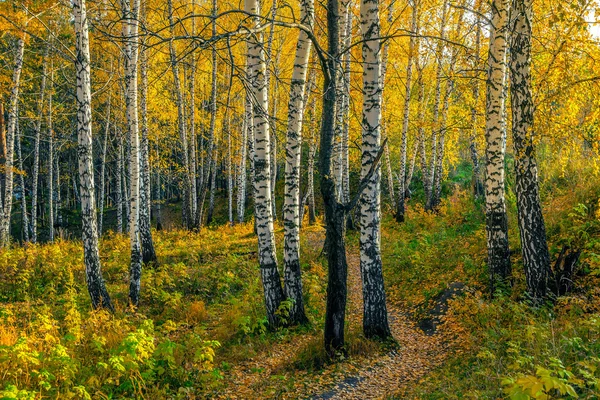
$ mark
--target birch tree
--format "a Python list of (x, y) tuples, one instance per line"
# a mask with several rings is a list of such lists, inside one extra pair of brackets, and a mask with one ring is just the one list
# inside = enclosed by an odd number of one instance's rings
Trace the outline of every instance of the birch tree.
[(105, 200), (105, 188), (106, 166), (106, 159), (108, 143), (108, 138), (110, 133), (111, 107), (111, 97), (109, 94), (106, 107), (105, 127), (102, 148), (101, 164), (100, 179), (99, 210), (98, 225), (98, 232), (99, 236), (102, 236), (103, 230), (104, 210)]
[[(147, 101), (148, 97), (148, 58), (147, 49), (143, 48), (140, 54), (140, 73), (141, 81), (140, 100), (141, 122), (140, 163), (140, 186), (139, 201), (140, 205), (139, 210), (139, 225), (142, 256), (143, 263), (156, 263), (157, 259), (151, 229), (151, 189), (150, 174), (149, 151), (149, 138)], [(192, 129), (192, 138), (194, 138), (193, 133)]]
[(139, 0), (122, 0), (123, 16), (123, 35), (125, 42), (125, 86), (126, 112), (129, 135), (129, 140), (130, 208), (129, 229), (131, 256), (129, 284), (129, 298), (132, 305), (138, 306), (141, 281), (142, 257), (139, 226), (140, 204), (140, 153), (138, 107), (138, 76), (137, 78), (139, 46), (138, 30)]
[[(380, 244), (381, 237), (380, 226), (380, 174), (377, 168), (369, 181), (362, 195), (360, 206), (361, 221), (360, 226), (360, 266), (363, 285), (364, 310), (363, 317), (363, 328), (366, 338), (376, 337), (385, 338), (392, 335), (389, 327), (383, 278)], [(361, 17), (360, 24), (363, 42), (362, 48), (363, 60), (363, 99), (361, 177), (365, 178), (369, 172), (380, 150), (381, 99), (382, 95), (381, 86), (380, 25), (378, 0), (361, 0)]]
[(14, 144), (16, 133), (18, 113), (17, 114), (20, 84), (20, 80), (23, 63), (23, 58), (25, 43), (24, 33), (23, 36), (18, 39), (16, 48), (13, 71), (11, 90), (8, 107), (8, 126), (6, 132), (6, 150), (4, 153), (4, 190), (0, 205), (0, 247), (6, 247), (10, 242), (10, 223), (12, 210), (13, 188), (13, 166)]
[[(304, 98), (306, 94), (306, 81), (311, 45), (308, 35), (305, 31), (301, 30), (299, 34), (291, 83), (288, 111), (288, 125), (286, 139), (286, 155), (285, 178), (284, 210), (284, 290), (286, 298), (293, 301), (289, 316), (291, 323), (303, 323), (307, 321), (304, 311), (300, 264), (300, 238), (299, 234), (300, 224), (300, 194), (300, 172), (302, 141), (302, 127), (304, 111)], [(314, 0), (301, 0), (301, 11), (300, 22), (312, 30), (314, 18)]]
[(535, 305), (540, 305), (546, 296), (550, 267), (550, 257), (546, 237), (545, 225), (540, 202), (537, 165), (533, 140), (534, 130), (534, 107), (531, 89), (531, 51), (533, 12), (531, 0), (513, 0), (512, 7), (510, 54), (510, 84), (512, 119), (512, 133), (515, 157), (515, 190), (517, 198), (518, 218), (528, 295)]
[(98, 308), (102, 307), (112, 310), (112, 304), (102, 276), (98, 245), (98, 237), (94, 188), (94, 177), (92, 147), (92, 121), (89, 42), (88, 29), (88, 23), (85, 0), (73, 0), (72, 4), (76, 39), (76, 53), (75, 64), (77, 89), (76, 94), (77, 114), (78, 156), (81, 206), (82, 212), (82, 233), (87, 285), (93, 307)]
[[(21, 202), (22, 224), (22, 230), (23, 238), (24, 242), (29, 242), (29, 220), (27, 211), (26, 190), (24, 174), (20, 173), (19, 176), (19, 185), (21, 192)], [(18, 166), (19, 170), (24, 171), (23, 162), (21, 141), (21, 137), (20, 128), (17, 119), (17, 123), (15, 131), (16, 135), (15, 138), (18, 162)], [(0, 118), (4, 119), (3, 118), (4, 111), (0, 106)]]
[(472, 126), (469, 141), (469, 147), (471, 159), (473, 165), (474, 193), (478, 199), (484, 195), (483, 183), (481, 181), (481, 169), (479, 161), (479, 156), (476, 139), (478, 135), (478, 113), (477, 108), (480, 96), (479, 70), (481, 62), (480, 58), (481, 46), (481, 36), (482, 32), (481, 23), (481, 16), (482, 0), (477, 0), (476, 5), (475, 36), (473, 70), (475, 73), (475, 77), (472, 81), (473, 89), (472, 88), (473, 99), (473, 103), (471, 107), (471, 122)]
[[(410, 36), (406, 71), (405, 90), (405, 94), (402, 125), (401, 150), (400, 155), (400, 168), (398, 180), (398, 197), (396, 203), (395, 217), (397, 222), (404, 222), (405, 205), (407, 157), (408, 129), (409, 125), (412, 76), (414, 54), (419, 51), (416, 46), (418, 45), (416, 35), (418, 35), (418, 0), (412, 0), (412, 7), (411, 29), (415, 34)], [(390, 9), (390, 23), (392, 12)]]
[[(265, 84), (265, 74), (266, 68), (263, 42), (260, 32), (251, 32), (247, 38), (249, 78), (252, 96), (255, 102), (253, 111), (254, 137), (254, 165), (255, 220), (258, 239), (258, 253), (268, 322), (271, 327), (277, 326), (280, 322), (276, 312), (283, 298), (283, 292), (277, 266), (271, 198), (271, 184), (270, 143), (268, 108), (268, 89)], [(245, 12), (252, 16), (260, 14), (258, 0), (245, 0)], [(252, 29), (260, 28), (260, 17), (251, 17)]]
[(54, 134), (52, 114), (53, 112), (53, 84), (54, 78), (52, 62), (51, 60), (50, 71), (50, 89), (48, 95), (48, 150), (48, 192), (49, 214), (48, 220), (49, 222), (49, 241), (54, 242), (54, 189), (53, 185), (54, 181)]
[(37, 243), (37, 223), (39, 175), (40, 159), (40, 148), (42, 124), (44, 117), (43, 113), (45, 92), (46, 88), (47, 64), (49, 46), (47, 46), (45, 50), (43, 58), (41, 82), (38, 103), (38, 117), (35, 123), (34, 154), (33, 159), (32, 186), (31, 213), (31, 239), (32, 243)]
[(488, 267), (492, 292), (493, 294), (498, 284), (508, 279), (511, 273), (508, 237), (508, 224), (505, 201), (504, 165), (505, 161), (506, 132), (504, 88), (506, 84), (505, 80), (509, 6), (509, 0), (493, 0), (492, 5), (492, 13), (486, 89), (486, 172), (485, 177), (486, 223), (488, 258)]

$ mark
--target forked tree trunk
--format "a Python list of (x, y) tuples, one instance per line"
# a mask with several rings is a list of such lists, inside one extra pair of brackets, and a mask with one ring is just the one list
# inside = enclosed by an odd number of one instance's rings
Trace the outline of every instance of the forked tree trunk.
[[(380, 174), (378, 168), (373, 175), (362, 195), (360, 205), (361, 222), (360, 227), (360, 265), (363, 287), (364, 310), (363, 315), (363, 331), (367, 338), (378, 337), (384, 339), (391, 336), (388, 320), (384, 287), (380, 243), (381, 238), (380, 225)], [(362, 47), (363, 61), (363, 99), (361, 177), (365, 179), (379, 152), (381, 137), (380, 133), (382, 92), (381, 87), (381, 77), (379, 4), (378, 0), (361, 0), (361, 18), (360, 25), (364, 42)]]
[[(306, 90), (306, 80), (311, 44), (307, 33), (301, 30), (299, 34), (291, 83), (288, 111), (288, 126), (286, 138), (286, 153), (284, 210), (284, 291), (287, 299), (291, 299), (293, 303), (289, 311), (290, 322), (294, 324), (308, 322), (304, 310), (300, 263), (300, 208), (304, 206), (300, 202), (300, 175), (302, 140), (302, 128)], [(306, 26), (312, 28), (314, 17), (314, 0), (301, 0), (301, 23)]]
[(534, 105), (531, 90), (531, 49), (533, 13), (531, 0), (513, 0), (511, 32), (510, 87), (512, 107), (512, 133), (515, 157), (515, 189), (517, 200), (519, 227), (528, 294), (534, 305), (540, 305), (546, 296), (550, 269), (550, 257), (546, 237), (545, 225), (540, 201), (537, 165), (533, 140)]
[(488, 258), (488, 268), (490, 276), (491, 294), (495, 292), (497, 286), (507, 280), (511, 274), (510, 258), (508, 238), (508, 222), (505, 203), (505, 193), (504, 172), (506, 137), (506, 122), (504, 118), (505, 98), (503, 93), (506, 83), (505, 79), (509, 7), (509, 0), (493, 0), (492, 5), (492, 26), (488, 58), (486, 105), (486, 163), (485, 186), (486, 210), (486, 223)]
[[(277, 327), (280, 323), (280, 317), (276, 314), (283, 297), (283, 292), (277, 266), (271, 198), (270, 142), (268, 108), (268, 89), (265, 84), (265, 56), (263, 48), (263, 41), (259, 33), (250, 34), (247, 41), (248, 49), (248, 64), (250, 71), (249, 77), (253, 98), (256, 102), (254, 105), (255, 165), (254, 190), (255, 194), (255, 216), (258, 239), (258, 253), (268, 322), (271, 327)], [(259, 14), (259, 5), (257, 0), (245, 0), (245, 11), (251, 15)], [(252, 28), (258, 27), (261, 19), (253, 16), (252, 20)]]
[(85, 0), (73, 0), (73, 7), (74, 25), (76, 37), (76, 53), (75, 63), (77, 86), (76, 94), (77, 110), (77, 123), (79, 167), (79, 176), (81, 188), (82, 232), (87, 285), (93, 307), (97, 309), (101, 307), (114, 310), (102, 276), (98, 245), (98, 238), (95, 199), (93, 159), (92, 150), (92, 123), (89, 41)]

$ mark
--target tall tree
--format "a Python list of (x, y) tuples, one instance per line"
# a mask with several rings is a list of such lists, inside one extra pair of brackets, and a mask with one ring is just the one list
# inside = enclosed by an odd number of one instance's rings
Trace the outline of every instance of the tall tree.
[[(22, 232), (23, 237), (23, 241), (29, 242), (29, 221), (27, 211), (26, 190), (24, 174), (20, 172), (19, 177), (19, 186), (21, 193)], [(20, 128), (17, 119), (16, 134), (15, 138), (18, 162), (18, 167), (20, 171), (24, 171), (23, 163)], [(1, 106), (0, 108), (0, 113), (4, 114)], [(0, 118), (3, 118), (3, 114), (1, 117)]]
[[(148, 98), (148, 52), (147, 48), (143, 47), (140, 53), (140, 73), (141, 81), (140, 100), (141, 122), (140, 163), (140, 192), (139, 225), (142, 256), (143, 263), (156, 263), (157, 259), (151, 229), (151, 185), (150, 178), (149, 145), (148, 112), (147, 108)], [(191, 136), (194, 142), (193, 128), (191, 129)], [(194, 214), (194, 208), (191, 213)]]
[(47, 76), (47, 63), (49, 47), (48, 45), (45, 50), (43, 58), (41, 82), (38, 103), (38, 117), (35, 123), (34, 156), (33, 159), (32, 185), (31, 200), (31, 241), (36, 244), (37, 241), (37, 223), (39, 174), (40, 160), (40, 148), (42, 124), (44, 117), (43, 113)]
[[(379, 169), (375, 169), (362, 195), (360, 206), (360, 266), (363, 285), (364, 310), (363, 315), (363, 328), (366, 338), (377, 337), (384, 339), (391, 335), (388, 320), (382, 268), (380, 243), (381, 239), (380, 224), (380, 176)], [(371, 169), (380, 150), (381, 132), (380, 133), (382, 92), (381, 83), (381, 54), (379, 8), (379, 0), (361, 0), (361, 19), (360, 24), (363, 41), (362, 51), (363, 57), (363, 94), (361, 178), (366, 178)]]
[(173, 0), (167, 0), (169, 25), (171, 37), (169, 44), (169, 49), (171, 68), (173, 75), (178, 115), (178, 126), (179, 134), (182, 145), (182, 154), (184, 170), (183, 195), (182, 217), (185, 228), (190, 228), (190, 218), (191, 208), (190, 204), (191, 198), (191, 190), (192, 186), (191, 181), (188, 142), (188, 137), (185, 113), (185, 104), (184, 97), (179, 70), (179, 63), (176, 53), (174, 44), (175, 30), (175, 20), (173, 6)]
[(55, 200), (53, 182), (54, 184), (54, 134), (52, 114), (53, 112), (53, 100), (54, 74), (52, 60), (50, 66), (50, 87), (48, 95), (48, 141), (48, 192), (49, 214), (48, 220), (49, 222), (49, 241), (54, 242), (54, 206)]
[(508, 237), (508, 223), (505, 202), (505, 193), (504, 172), (506, 137), (505, 104), (504, 88), (506, 84), (505, 80), (509, 6), (509, 0), (493, 0), (492, 5), (492, 14), (486, 91), (486, 163), (485, 186), (486, 212), (486, 223), (488, 258), (488, 268), (490, 276), (491, 290), (493, 294), (498, 284), (508, 279), (511, 273)]
[(512, 7), (510, 57), (510, 85), (512, 117), (512, 133), (515, 157), (515, 189), (517, 201), (519, 227), (528, 294), (535, 305), (539, 305), (546, 295), (550, 268), (550, 257), (546, 237), (545, 225), (540, 202), (537, 165), (533, 140), (534, 130), (534, 107), (531, 89), (531, 49), (533, 13), (531, 0), (513, 0)]
[(23, 58), (25, 43), (24, 32), (23, 36), (18, 39), (16, 48), (13, 71), (11, 91), (8, 108), (8, 126), (6, 130), (5, 143), (6, 149), (4, 152), (4, 192), (0, 194), (0, 232), (0, 247), (6, 247), (10, 242), (10, 223), (12, 210), (13, 188), (13, 166), (14, 144), (16, 133), (18, 113), (17, 114), (20, 84), (20, 80), (23, 63)]
[(122, 0), (123, 18), (123, 35), (125, 42), (125, 86), (126, 112), (129, 135), (129, 163), (130, 185), (130, 207), (129, 230), (131, 255), (129, 284), (129, 298), (132, 305), (137, 306), (139, 302), (142, 266), (142, 257), (139, 226), (140, 204), (140, 152), (138, 106), (138, 66), (139, 44), (138, 32), (139, 0)]
[(109, 138), (111, 123), (110, 125), (111, 115), (111, 97), (109, 94), (106, 107), (105, 127), (102, 148), (101, 164), (100, 177), (100, 182), (99, 205), (98, 228), (99, 236), (102, 236), (103, 230), (104, 209), (105, 201), (106, 158), (107, 153), (108, 141), (108, 136)]
[(102, 276), (98, 245), (98, 237), (95, 200), (93, 159), (92, 150), (92, 121), (90, 67), (90, 61), (88, 23), (85, 0), (73, 0), (72, 4), (76, 39), (76, 53), (75, 64), (77, 88), (76, 92), (78, 148), (81, 207), (82, 211), (82, 233), (87, 285), (93, 307), (98, 308), (102, 307), (112, 310), (112, 304)]
[[(253, 108), (254, 138), (255, 147), (254, 152), (254, 169), (255, 217), (258, 240), (258, 252), (268, 323), (273, 327), (280, 323), (277, 310), (283, 298), (283, 291), (277, 266), (271, 198), (271, 183), (270, 142), (268, 108), (268, 92), (265, 79), (266, 68), (263, 41), (260, 32), (254, 32), (249, 35), (247, 42), (249, 77), (252, 96), (254, 100)], [(260, 15), (258, 0), (245, 0), (245, 11), (250, 15)], [(253, 31), (260, 26), (260, 17), (251, 17)]]
[[(396, 203), (395, 219), (399, 222), (404, 222), (405, 204), (406, 182), (408, 130), (409, 125), (410, 113), (411, 89), (412, 79), (413, 61), (415, 53), (419, 51), (416, 47), (418, 45), (417, 41), (418, 29), (418, 0), (412, 0), (412, 7), (411, 29), (414, 34), (410, 37), (406, 72), (405, 89), (402, 130), (400, 160), (400, 170), (398, 178), (398, 197)], [(391, 22), (392, 9), (389, 10), (390, 16), (389, 21)]]
[[(288, 111), (288, 126), (286, 138), (285, 195), (284, 208), (284, 288), (285, 296), (293, 301), (289, 317), (292, 323), (303, 323), (307, 321), (304, 309), (302, 290), (300, 262), (300, 238), (299, 234), (300, 224), (300, 167), (302, 143), (302, 127), (304, 111), (306, 81), (311, 45), (307, 32), (301, 30), (299, 34), (291, 83)], [(301, 0), (301, 11), (300, 22), (307, 27), (312, 29), (314, 18), (314, 0)]]
[(474, 193), (477, 198), (481, 198), (484, 194), (483, 184), (481, 181), (481, 169), (480, 165), (476, 139), (478, 135), (478, 113), (477, 109), (480, 96), (480, 91), (479, 72), (481, 61), (480, 53), (481, 51), (481, 36), (482, 32), (481, 23), (481, 11), (483, 0), (476, 0), (475, 41), (473, 63), (473, 70), (476, 78), (472, 80), (473, 90), (472, 88), (473, 102), (471, 109), (471, 134), (469, 140), (469, 147), (471, 158), (473, 165), (473, 183)]

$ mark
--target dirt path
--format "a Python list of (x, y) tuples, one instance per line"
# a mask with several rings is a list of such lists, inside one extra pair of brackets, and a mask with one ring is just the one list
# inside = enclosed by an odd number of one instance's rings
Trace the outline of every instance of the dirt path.
[[(389, 320), (392, 333), (400, 346), (386, 354), (377, 354), (370, 357), (353, 357), (346, 361), (326, 366), (320, 373), (304, 371), (290, 371), (285, 368), (309, 342), (322, 341), (320, 333), (306, 334), (292, 338), (290, 342), (280, 342), (261, 352), (251, 359), (233, 366), (227, 375), (227, 389), (219, 394), (218, 398), (231, 399), (262, 399), (271, 398), (294, 399), (379, 399), (401, 394), (409, 386), (424, 376), (443, 361), (448, 353), (441, 335), (426, 336), (407, 316), (407, 312), (388, 303)], [(361, 281), (358, 248), (349, 248), (347, 252), (348, 266), (348, 296), (347, 319), (351, 331), (360, 332), (362, 325), (362, 285)], [(309, 238), (312, 245), (322, 245), (322, 235), (315, 235)], [(293, 381), (293, 387), (284, 387), (286, 381)], [(281, 382), (278, 389), (277, 378)]]
[[(313, 399), (379, 399), (402, 393), (411, 382), (415, 382), (441, 363), (448, 356), (441, 335), (427, 336), (415, 325), (414, 321), (409, 320), (404, 312), (388, 302), (388, 311), (390, 326), (394, 337), (399, 344), (398, 348), (384, 355), (380, 355), (367, 360), (355, 375), (348, 377), (333, 388), (313, 397)], [(362, 287), (360, 275), (360, 263), (358, 253), (354, 248), (347, 252), (348, 266), (348, 289), (349, 297), (348, 318), (351, 324), (358, 324), (362, 327)]]

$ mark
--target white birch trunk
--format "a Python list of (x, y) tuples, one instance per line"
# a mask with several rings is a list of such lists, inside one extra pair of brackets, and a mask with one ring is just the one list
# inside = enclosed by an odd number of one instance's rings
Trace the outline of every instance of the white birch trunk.
[(77, 120), (79, 175), (81, 188), (80, 193), (82, 216), (82, 234), (86, 272), (86, 280), (93, 307), (98, 308), (102, 307), (112, 310), (112, 305), (102, 276), (98, 245), (98, 239), (94, 183), (94, 174), (92, 148), (92, 123), (90, 65), (88, 26), (85, 4), (85, 0), (73, 0), (73, 10), (76, 39), (76, 54), (75, 64), (77, 83), (76, 97), (77, 103)]
[[(363, 315), (363, 330), (366, 337), (376, 337), (385, 338), (391, 335), (388, 322), (382, 267), (380, 244), (380, 175), (378, 167), (361, 196), (360, 209), (360, 266), (363, 285), (364, 310)], [(361, 0), (360, 12), (361, 16), (360, 24), (363, 40), (362, 50), (363, 58), (363, 97), (361, 179), (367, 175), (378, 154), (380, 145), (381, 101), (381, 55), (379, 8), (378, 0)]]
[(129, 283), (129, 299), (132, 305), (137, 306), (139, 302), (139, 297), (141, 282), (142, 259), (139, 226), (140, 204), (140, 152), (138, 106), (138, 77), (137, 77), (139, 44), (138, 31), (139, 0), (122, 0), (123, 14), (123, 28), (125, 44), (125, 72), (126, 112), (129, 134), (129, 156), (130, 194), (129, 201), (130, 207), (129, 230), (131, 257)]
[(39, 175), (41, 131), (43, 118), (44, 99), (45, 95), (47, 68), (48, 48), (47, 46), (44, 54), (40, 91), (38, 102), (38, 118), (35, 123), (34, 156), (33, 162), (32, 183), (31, 228), (31, 239), (32, 243), (37, 243), (37, 219)]
[(108, 139), (110, 130), (111, 108), (111, 95), (108, 96), (105, 128), (102, 149), (100, 180), (99, 208), (98, 227), (98, 233), (101, 238), (103, 231), (103, 226), (105, 199), (105, 186), (106, 164), (106, 158), (108, 143)]
[(498, 285), (510, 276), (511, 270), (508, 237), (508, 223), (505, 202), (505, 193), (504, 172), (506, 137), (505, 102), (504, 89), (506, 85), (506, 67), (507, 41), (509, 18), (509, 0), (493, 0), (492, 5), (492, 14), (488, 66), (486, 102), (486, 163), (485, 186), (486, 210), (486, 223), (488, 258), (488, 268), (490, 276), (492, 294)]
[[(252, 96), (255, 101), (254, 106), (254, 135), (255, 149), (254, 153), (255, 167), (254, 187), (255, 199), (255, 213), (259, 259), (268, 321), (271, 326), (277, 326), (280, 322), (276, 312), (283, 298), (283, 292), (277, 266), (272, 209), (271, 188), (270, 143), (268, 108), (268, 89), (265, 84), (265, 75), (266, 69), (263, 42), (260, 33), (250, 34), (247, 42), (248, 48), (248, 64), (250, 71), (250, 84), (252, 91)], [(245, 12), (252, 14), (260, 14), (258, 0), (245, 0)], [(252, 28), (259, 28), (260, 18), (252, 18)]]
[(52, 117), (53, 107), (52, 100), (53, 102), (53, 74), (52, 63), (51, 61), (50, 72), (50, 88), (48, 96), (48, 189), (49, 215), (48, 219), (49, 223), (49, 241), (54, 242), (54, 199), (55, 199), (53, 186), (54, 180), (53, 172), (54, 166), (54, 134)]
[[(307, 321), (304, 311), (300, 264), (300, 208), (304, 206), (300, 202), (300, 175), (302, 140), (302, 127), (304, 111), (304, 102), (308, 64), (311, 48), (311, 43), (307, 33), (301, 30), (299, 34), (291, 83), (288, 111), (288, 126), (286, 138), (286, 156), (284, 206), (283, 212), (284, 226), (284, 290), (286, 298), (293, 301), (289, 317), (292, 323), (303, 323)], [(301, 24), (312, 28), (314, 17), (314, 0), (301, 0)]]

